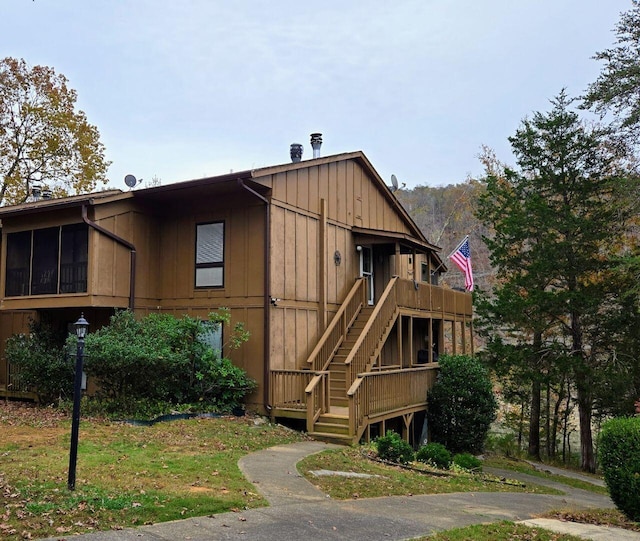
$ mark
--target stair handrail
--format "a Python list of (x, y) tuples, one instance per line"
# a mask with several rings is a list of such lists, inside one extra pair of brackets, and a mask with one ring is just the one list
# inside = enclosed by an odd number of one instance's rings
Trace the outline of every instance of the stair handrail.
[[(400, 277), (394, 276), (389, 282), (355, 343), (346, 359), (345, 359), (347, 383), (354, 381), (356, 373), (362, 371), (366, 371), (366, 366), (353, 367), (354, 360), (359, 353), (366, 339), (369, 332), (382, 312), (388, 311), (392, 314), (397, 311), (396, 285)], [(366, 352), (369, 355), (373, 352)]]
[(359, 440), (359, 433), (361, 428), (364, 424), (364, 419), (368, 402), (368, 397), (361, 397), (360, 388), (364, 381), (363, 377), (358, 376), (353, 382), (347, 392), (349, 413), (349, 434), (354, 437), (354, 441)]
[(306, 362), (310, 367), (310, 369), (318, 372), (326, 370), (336, 352), (343, 341), (349, 328), (361, 310), (365, 302), (365, 279), (362, 277), (356, 279), (355, 283), (326, 329), (322, 336), (308, 358)]
[[(313, 377), (305, 389), (306, 398), (307, 428), (307, 432), (313, 432), (316, 422), (321, 415), (329, 411), (329, 403), (330, 399), (329, 394), (330, 371), (318, 371)], [(318, 387), (321, 387), (320, 392), (318, 392)]]

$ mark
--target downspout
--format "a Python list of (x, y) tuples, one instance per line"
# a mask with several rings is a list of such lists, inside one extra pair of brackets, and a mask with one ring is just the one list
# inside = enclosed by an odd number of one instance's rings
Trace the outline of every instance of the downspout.
[[(101, 226), (88, 218), (87, 211), (87, 207), (84, 203), (82, 206), (82, 216), (83, 220), (87, 225), (110, 238), (119, 244), (129, 249), (130, 251), (130, 281), (129, 304), (129, 308), (132, 312), (135, 307), (135, 289), (136, 267), (136, 249), (133, 244)], [(91, 199), (90, 204), (93, 204)]]
[(264, 385), (263, 404), (267, 412), (271, 412), (271, 407), (269, 399), (270, 389), (270, 310), (271, 306), (270, 285), (270, 204), (269, 200), (245, 184), (243, 178), (237, 180), (239, 186), (247, 191), (262, 201), (265, 205), (264, 225), (265, 229), (264, 240), (264, 327), (263, 355), (264, 357), (263, 377)]

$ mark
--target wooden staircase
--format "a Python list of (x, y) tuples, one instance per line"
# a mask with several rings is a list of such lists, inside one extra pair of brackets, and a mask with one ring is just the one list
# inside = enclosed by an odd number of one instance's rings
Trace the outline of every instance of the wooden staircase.
[[(346, 361), (368, 322), (374, 310), (373, 306), (363, 307), (346, 334), (345, 338), (333, 357), (327, 369), (330, 373), (329, 396), (329, 411), (320, 415), (314, 425), (314, 430), (308, 433), (315, 438), (336, 443), (349, 444), (354, 443), (354, 437), (350, 434), (348, 400), (347, 392), (354, 381), (347, 381), (347, 368)], [(394, 323), (395, 317), (388, 325), (380, 339), (375, 354), (372, 359), (376, 358)], [(365, 371), (372, 369), (369, 364)]]
[[(341, 443), (355, 443), (362, 426), (353, 426), (354, 419), (350, 419), (351, 411), (350, 389), (358, 378), (358, 374), (369, 372), (377, 360), (399, 314), (395, 292), (397, 276), (389, 282), (375, 307), (361, 303), (348, 323), (342, 327), (340, 339), (325, 362), (305, 391), (307, 395), (307, 426), (309, 434), (316, 438)], [(315, 359), (317, 351), (323, 350), (324, 339), (330, 335), (327, 330), (310, 359)], [(320, 401), (317, 384), (324, 382), (323, 400)], [(346, 312), (347, 300), (340, 311)], [(349, 297), (356, 292), (355, 287)], [(362, 418), (357, 423), (363, 423)]]
[(347, 392), (352, 382), (346, 382), (346, 367), (345, 362), (361, 333), (373, 311), (373, 307), (367, 306), (361, 310), (357, 318), (348, 331), (346, 337), (334, 356), (328, 368), (330, 375), (330, 403), (331, 407), (347, 407), (348, 403), (347, 398)]

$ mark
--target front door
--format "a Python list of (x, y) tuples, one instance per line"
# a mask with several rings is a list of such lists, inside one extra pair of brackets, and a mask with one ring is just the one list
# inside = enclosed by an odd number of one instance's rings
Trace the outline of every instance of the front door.
[(373, 305), (375, 300), (374, 287), (373, 258), (372, 249), (370, 246), (362, 246), (360, 253), (360, 276), (366, 279), (367, 285), (367, 300), (369, 305)]

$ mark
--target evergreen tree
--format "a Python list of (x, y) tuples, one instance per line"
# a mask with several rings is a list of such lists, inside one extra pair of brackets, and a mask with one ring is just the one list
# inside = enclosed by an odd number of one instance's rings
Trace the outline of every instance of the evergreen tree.
[(546, 370), (565, 359), (573, 377), (579, 411), (582, 465), (585, 471), (595, 471), (591, 425), (596, 384), (605, 358), (593, 339), (599, 335), (598, 326), (612, 314), (616, 297), (615, 285), (606, 279), (611, 271), (618, 245), (611, 240), (621, 237), (630, 215), (629, 195), (634, 179), (627, 174), (624, 149), (611, 143), (610, 131), (598, 127), (588, 128), (570, 108), (571, 102), (563, 90), (553, 101), (550, 113), (535, 113), (531, 119), (525, 119), (510, 141), (520, 171), (506, 169), (504, 178), (487, 177), (487, 192), (481, 203), (479, 215), (484, 222), (493, 226), (495, 233), (487, 242), (499, 278), (493, 301), (488, 301), (485, 312), (501, 331), (515, 331), (519, 334), (509, 344), (525, 344), (532, 355), (520, 355), (530, 371), (541, 370), (541, 359), (553, 360)]
[(584, 98), (584, 107), (592, 109), (602, 114), (612, 111), (622, 129), (637, 132), (640, 127), (640, 0), (632, 0), (632, 9), (622, 14), (615, 30), (617, 38), (615, 46), (597, 53), (594, 58), (604, 63), (601, 73), (595, 82), (590, 85)]

